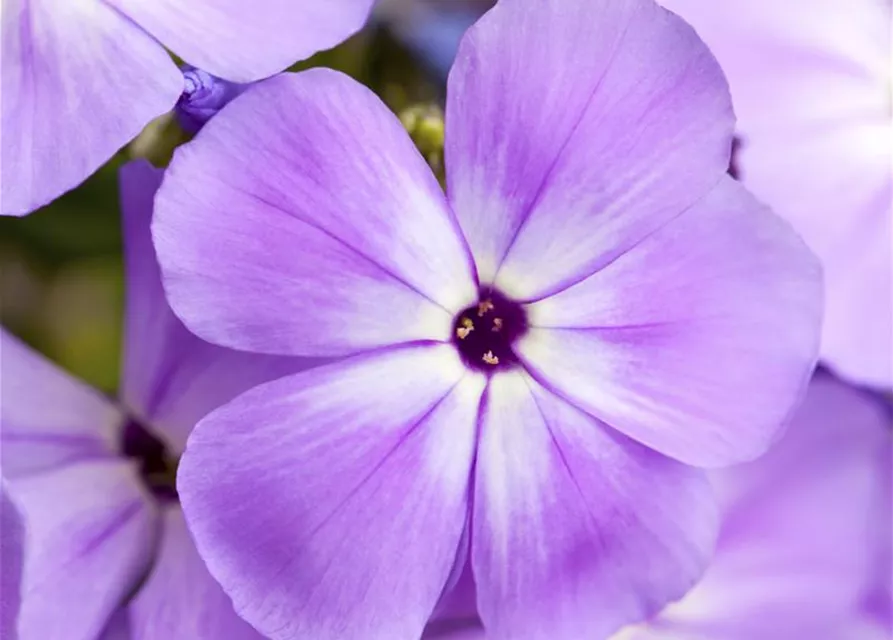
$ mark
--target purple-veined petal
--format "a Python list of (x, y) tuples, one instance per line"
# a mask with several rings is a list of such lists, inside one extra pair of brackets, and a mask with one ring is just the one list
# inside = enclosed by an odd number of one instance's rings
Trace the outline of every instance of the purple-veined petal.
[(188, 63), (230, 80), (242, 82), (257, 80), (270, 76), (319, 51), (336, 45), (363, 27), (374, 0), (256, 0), (252, 2), (241, 0), (151, 0), (108, 0), (110, 4), (118, 8)]
[(483, 376), (467, 373), (450, 345), (408, 347), (366, 355), (262, 385), (210, 414), (193, 431), (180, 466), (178, 484), (186, 519), (210, 571), (232, 599), (237, 613), (272, 640), (297, 638), (387, 640), (419, 638), (453, 567), (465, 522), (479, 400), (484, 386)]
[(22, 572), (24, 549), (24, 530), (19, 511), (8, 496), (5, 486), (0, 486), (0, 637), (9, 640), (16, 640), (17, 636), (16, 630), (21, 600)]
[(0, 327), (0, 359), (3, 363), (0, 375), (0, 456), (3, 478), (13, 478), (38, 473), (72, 462), (113, 457), (119, 446), (120, 429), (124, 421), (121, 411), (99, 392), (71, 376)]
[[(656, 627), (697, 632), (697, 637), (734, 640), (810, 638), (859, 639), (871, 637), (857, 632), (861, 624), (867, 633), (869, 622), (861, 607), (866, 585), (882, 557), (871, 542), (881, 519), (889, 522), (893, 516), (889, 502), (879, 498), (878, 487), (889, 477), (893, 439), (889, 402), (843, 384), (828, 374), (818, 372), (786, 435), (765, 455), (756, 461), (713, 473), (712, 478), (725, 514), (715, 558), (701, 583), (679, 603), (672, 605), (654, 621)], [(889, 564), (881, 568), (889, 575)]]
[(449, 339), (453, 314), (472, 302), (477, 294), (470, 258), (436, 180), (400, 124), (372, 92), (340, 73), (318, 68), (299, 74), (283, 74), (254, 86), (216, 115), (190, 145), (179, 148), (158, 194), (153, 232), (169, 300), (176, 314), (196, 333), (218, 344), (260, 352), (313, 356), (341, 355), (400, 342)]
[(729, 77), (742, 143), (735, 160), (742, 180), (753, 193), (794, 225), (822, 261), (826, 272), (826, 308), (822, 357), (847, 378), (876, 386), (893, 387), (893, 234), (893, 172), (891, 168), (893, 121), (891, 114), (891, 2), (875, 0), (786, 0), (730, 0), (721, 4), (696, 0), (660, 0), (694, 26), (717, 57)]
[(472, 560), (480, 613), (486, 629), (496, 638), (574, 640), (606, 637), (624, 624), (647, 618), (669, 601), (679, 598), (698, 580), (712, 553), (717, 523), (716, 511), (705, 473), (682, 465), (619, 434), (544, 389), (522, 372), (495, 375), (488, 386), (477, 457), (472, 540)]
[(130, 605), (130, 627), (133, 640), (169, 640), (175, 638), (210, 640), (263, 640), (261, 636), (249, 625), (235, 614), (231, 602), (211, 576), (197, 552), (186, 526), (182, 512), (178, 506), (168, 506), (162, 515), (161, 540), (157, 557), (149, 575)]
[(527, 308), (533, 328), (517, 347), (529, 366), (575, 404), (629, 436), (677, 460), (698, 466), (720, 466), (755, 458), (771, 444), (804, 391), (817, 356), (822, 302), (820, 269), (814, 257), (788, 226), (761, 206), (732, 178), (725, 178), (704, 200), (589, 278)]
[(26, 532), (26, 548), (19, 632), (20, 640), (46, 640), (51, 637), (72, 640), (95, 640), (104, 629), (119, 606), (133, 591), (148, 568), (157, 534), (157, 514), (151, 498), (143, 491), (135, 466), (125, 461), (100, 461), (70, 465), (57, 470), (13, 481), (7, 486), (22, 514)]
[(446, 158), (449, 197), (475, 256), (482, 282), (494, 282), (507, 294), (519, 300), (542, 297), (572, 279), (586, 276), (701, 198), (728, 169), (734, 119), (728, 89), (718, 64), (689, 26), (649, 0), (545, 0), (541, 2), (501, 2), (468, 31), (461, 45), (448, 83)]
[(161, 182), (163, 171), (152, 166), (144, 159), (126, 164), (120, 171), (120, 187), (124, 235), (127, 287), (124, 356), (122, 369), (121, 398), (128, 408), (166, 440), (177, 453), (183, 450), (188, 434), (202, 416), (253, 386), (314, 365), (313, 360), (239, 352), (207, 343), (188, 331), (172, 312), (166, 301), (150, 232), (153, 198)]
[(164, 49), (148, 35), (104, 2), (93, 0), (4, 0), (2, 16), (2, 61), (0, 95), (3, 137), (0, 146), (0, 188), (3, 215), (24, 215), (77, 186), (155, 118), (172, 108), (184, 86), (182, 76)]

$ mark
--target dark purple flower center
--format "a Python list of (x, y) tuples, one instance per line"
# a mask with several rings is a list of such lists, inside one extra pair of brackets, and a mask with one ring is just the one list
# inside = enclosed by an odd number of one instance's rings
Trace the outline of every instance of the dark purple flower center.
[(177, 461), (176, 457), (171, 455), (166, 445), (139, 421), (131, 417), (124, 426), (122, 440), (122, 452), (126, 457), (134, 459), (139, 463), (142, 478), (145, 485), (155, 497), (162, 501), (177, 501), (176, 481)]
[(512, 348), (516, 340), (523, 336), (528, 327), (525, 311), (520, 304), (509, 299), (495, 289), (482, 288), (477, 304), (467, 308), (457, 315), (454, 323), (452, 339), (462, 358), (469, 367), (489, 373), (514, 366), (519, 361)]

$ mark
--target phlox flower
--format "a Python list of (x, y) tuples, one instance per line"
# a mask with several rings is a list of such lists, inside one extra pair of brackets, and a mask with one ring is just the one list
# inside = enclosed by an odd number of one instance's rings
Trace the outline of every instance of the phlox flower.
[(398, 121), (372, 92), (338, 72), (320, 69), (263, 80), (236, 98), (175, 154), (157, 197), (153, 232), (170, 304), (188, 327), (211, 342), (256, 352), (338, 358), (329, 365), (259, 386), (205, 417), (191, 434), (178, 474), (181, 502), (200, 553), (241, 616), (269, 638), (416, 640), (469, 552), (480, 614), (493, 638), (569, 640), (606, 637), (620, 626), (650, 616), (694, 585), (710, 558), (718, 520), (704, 469), (756, 458), (770, 445), (805, 388), (817, 354), (821, 305), (819, 265), (799, 238), (727, 174), (734, 123), (728, 89), (715, 59), (684, 21), (648, 0), (506, 0), (484, 16), (465, 36), (449, 80), (446, 113), (446, 196)]
[[(0, 419), (0, 452), (4, 482), (23, 519), (26, 535), (18, 634), (20, 640), (172, 639), (257, 640), (261, 637), (235, 615), (228, 600), (205, 569), (189, 537), (173, 484), (176, 460), (193, 425), (204, 413), (256, 384), (300, 369), (306, 361), (238, 353), (205, 343), (187, 331), (166, 306), (149, 230), (153, 197), (162, 173), (141, 161), (121, 168), (121, 187), (125, 235), (127, 299), (124, 353), (119, 400), (112, 400), (74, 378), (7, 333), (0, 333), (2, 364)], [(15, 592), (6, 589), (7, 567), (4, 557), (3, 606)]]
[[(715, 556), (702, 581), (679, 602), (673, 603), (648, 622), (624, 628), (610, 640), (787, 640), (805, 638), (817, 640), (881, 640), (888, 637), (890, 616), (889, 565), (890, 523), (893, 518), (890, 451), (893, 446), (893, 406), (888, 399), (845, 384), (826, 372), (817, 372), (804, 401), (783, 438), (765, 455), (754, 461), (710, 473), (721, 508), (723, 521)], [(474, 582), (468, 571), (444, 600), (425, 636), (426, 640), (483, 640), (487, 637), (476, 611)]]
[(716, 56), (729, 80), (741, 142), (735, 162), (740, 179), (754, 194), (791, 223), (823, 262), (826, 286), (826, 304), (821, 357), (840, 374), (857, 383), (893, 389), (893, 141), (893, 59), (891, 55), (891, 2), (887, 0), (732, 0), (720, 3), (701, 0), (660, 0), (692, 24)]
[(0, 126), (3, 132), (0, 153), (0, 214), (25, 215), (80, 184), (154, 118), (169, 111), (188, 86), (165, 47), (189, 63), (232, 82), (246, 82), (269, 76), (322, 49), (334, 46), (362, 26), (374, 0), (101, 0), (4, 0), (2, 15), (2, 47), (0, 59)]

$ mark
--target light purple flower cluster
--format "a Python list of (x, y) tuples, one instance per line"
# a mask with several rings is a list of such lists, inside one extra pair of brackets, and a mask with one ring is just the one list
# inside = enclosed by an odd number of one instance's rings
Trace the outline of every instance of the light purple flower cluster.
[[(816, 364), (821, 349), (830, 365), (858, 379), (889, 386), (881, 360), (834, 348), (852, 326), (842, 321), (822, 332), (822, 309), (840, 306), (848, 278), (837, 271), (826, 306), (820, 263), (796, 233), (728, 173), (737, 134), (743, 179), (803, 228), (784, 198), (769, 185), (758, 101), (737, 96), (761, 81), (721, 34), (715, 58), (693, 27), (652, 0), (501, 0), (465, 33), (448, 77), (445, 130), (445, 192), (397, 118), (370, 89), (331, 69), (269, 75), (359, 29), (371, 0), (196, 0), (15, 0), (3, 13), (2, 212), (23, 215), (76, 185), (150, 120), (169, 109), (196, 138), (180, 147), (164, 172), (141, 160), (124, 166), (120, 175), (128, 295), (120, 393), (112, 400), (72, 378), (4, 330), (1, 334), (0, 638), (28, 640), (397, 640), (482, 638), (500, 640), (881, 639), (891, 618), (892, 412), (890, 397), (849, 386)], [(872, 278), (888, 253), (878, 252), (861, 265)], [(190, 63), (179, 72), (162, 45)], [(737, 130), (732, 100), (748, 114)], [(747, 33), (731, 23), (716, 32)], [(889, 195), (889, 173), (876, 191)]]

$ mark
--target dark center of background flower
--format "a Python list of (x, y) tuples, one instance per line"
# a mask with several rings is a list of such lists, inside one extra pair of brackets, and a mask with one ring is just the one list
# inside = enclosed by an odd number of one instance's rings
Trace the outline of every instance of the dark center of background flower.
[(161, 501), (178, 501), (176, 486), (177, 458), (171, 454), (166, 445), (138, 420), (130, 417), (124, 427), (122, 441), (122, 452), (126, 457), (134, 459), (139, 463), (141, 475), (144, 483), (153, 495)]
[(514, 366), (519, 361), (512, 349), (513, 343), (526, 332), (528, 327), (526, 315), (521, 305), (509, 299), (493, 288), (482, 288), (478, 303), (464, 310), (456, 316), (453, 329), (452, 339), (462, 358), (469, 367), (489, 373)]

